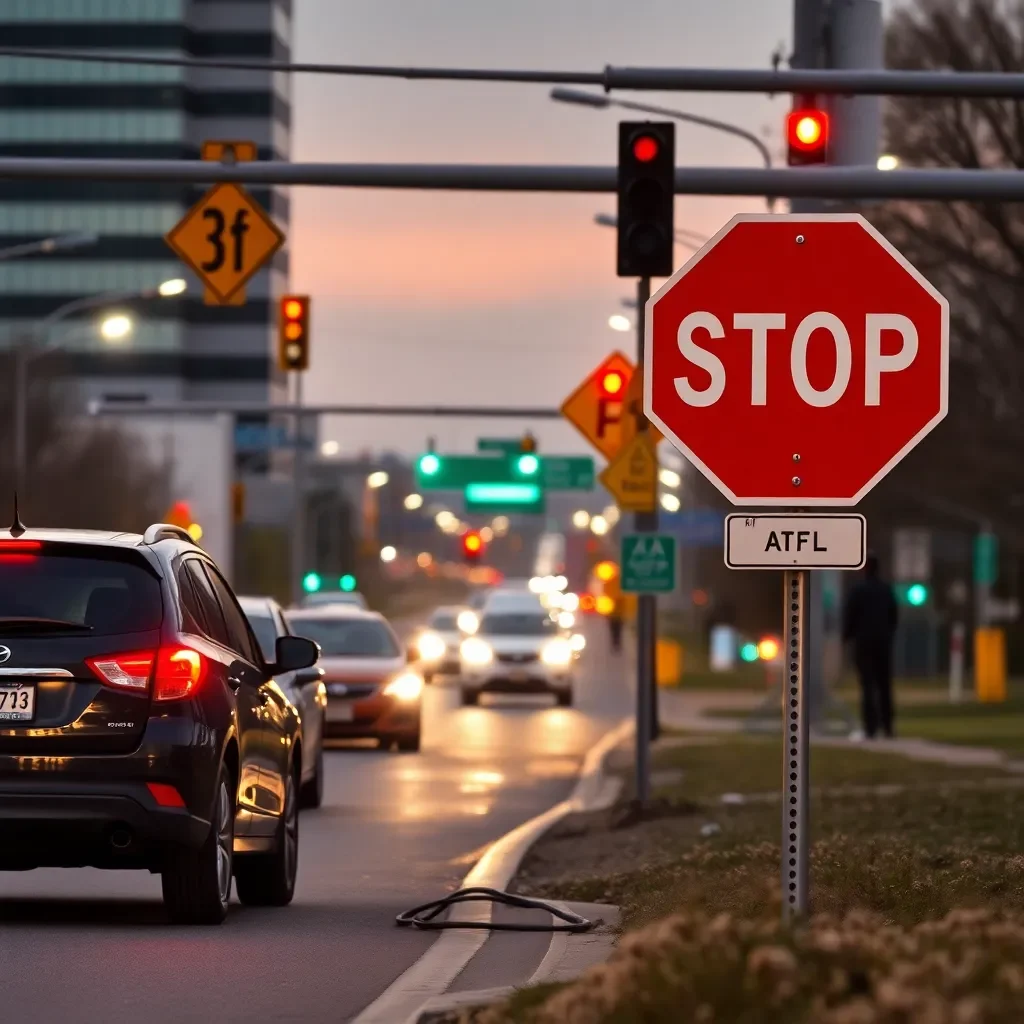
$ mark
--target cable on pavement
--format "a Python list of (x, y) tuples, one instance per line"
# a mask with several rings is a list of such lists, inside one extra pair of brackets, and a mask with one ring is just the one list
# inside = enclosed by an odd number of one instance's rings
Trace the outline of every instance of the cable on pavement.
[[(418, 906), (397, 915), (395, 921), (397, 926), (437, 930), (449, 928), (482, 929), (501, 931), (536, 932), (563, 932), (580, 933), (595, 928), (595, 923), (581, 916), (545, 901), (509, 893), (488, 887), (477, 886), (461, 889), (442, 898)], [(544, 911), (566, 923), (539, 924), (503, 923), (477, 921), (436, 920), (438, 916), (453, 906), (464, 902), (491, 902), (523, 909), (534, 909)]]

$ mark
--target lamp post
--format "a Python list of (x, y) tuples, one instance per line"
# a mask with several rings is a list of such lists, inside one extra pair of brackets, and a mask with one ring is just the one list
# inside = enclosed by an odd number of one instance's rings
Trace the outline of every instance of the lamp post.
[[(29, 338), (29, 344), (16, 344), (13, 350), (14, 364), (14, 392), (13, 399), (14, 423), (14, 481), (16, 493), (24, 493), (27, 476), (27, 450), (28, 374), (30, 362), (60, 347), (52, 344), (45, 344), (36, 349)], [(55, 324), (78, 312), (122, 302), (161, 297), (173, 297), (186, 292), (187, 282), (182, 279), (170, 279), (153, 288), (137, 292), (116, 291), (74, 299), (60, 306), (41, 319), (33, 335), (45, 339)], [(104, 323), (104, 337), (109, 342), (121, 341), (131, 331), (131, 322), (123, 315), (109, 317)]]
[(99, 240), (96, 234), (82, 232), (50, 237), (9, 247), (5, 249), (0, 249), (0, 260), (15, 259), (38, 254), (45, 254), (93, 245)]

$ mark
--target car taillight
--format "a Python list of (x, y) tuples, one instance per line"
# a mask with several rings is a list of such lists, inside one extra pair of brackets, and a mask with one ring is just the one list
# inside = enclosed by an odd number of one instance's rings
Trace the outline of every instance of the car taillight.
[(175, 646), (146, 651), (107, 655), (86, 659), (86, 664), (105, 684), (115, 688), (139, 691), (148, 690), (152, 679), (152, 696), (155, 701), (186, 699), (194, 694), (204, 675), (204, 660), (198, 652), (184, 646)]
[(186, 699), (193, 695), (201, 683), (205, 669), (204, 659), (198, 652), (186, 647), (161, 648), (158, 652), (153, 691), (153, 700), (160, 701)]
[(179, 791), (172, 785), (161, 783), (149, 782), (147, 787), (158, 806), (166, 808), (184, 808), (186, 804)]
[(157, 651), (149, 650), (87, 658), (86, 663), (102, 682), (114, 688), (141, 691), (147, 690), (157, 654)]

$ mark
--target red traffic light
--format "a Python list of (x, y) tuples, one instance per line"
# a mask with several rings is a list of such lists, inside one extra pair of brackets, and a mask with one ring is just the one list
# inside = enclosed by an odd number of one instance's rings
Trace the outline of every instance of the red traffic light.
[(477, 555), (481, 553), (483, 549), (483, 541), (480, 535), (475, 532), (468, 532), (463, 538), (463, 546), (464, 552), (468, 555)]
[(660, 147), (657, 139), (650, 135), (641, 135), (633, 141), (632, 148), (634, 157), (639, 161), (645, 163), (652, 161), (659, 155)]
[(626, 383), (623, 374), (615, 370), (611, 370), (605, 372), (600, 379), (599, 386), (604, 395), (610, 397), (618, 396), (622, 393)]
[(805, 157), (821, 154), (822, 158), (828, 143), (829, 129), (829, 120), (827, 112), (814, 108), (802, 108), (791, 111), (787, 116), (787, 141), (791, 152)]

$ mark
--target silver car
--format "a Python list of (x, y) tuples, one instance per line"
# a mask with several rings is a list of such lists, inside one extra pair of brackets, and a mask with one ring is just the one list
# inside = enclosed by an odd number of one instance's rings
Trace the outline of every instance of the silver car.
[[(327, 693), (323, 680), (324, 671), (319, 665), (311, 668), (285, 673), (275, 679), (279, 687), (299, 710), (303, 733), (301, 806), (308, 808), (316, 808), (322, 805), (324, 786), (323, 746)], [(250, 597), (239, 597), (239, 602), (249, 622), (266, 659), (273, 662), (277, 637), (293, 635), (278, 603), (271, 597)]]

